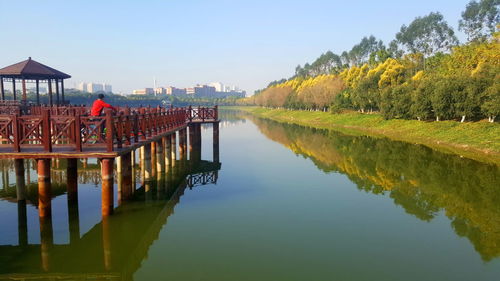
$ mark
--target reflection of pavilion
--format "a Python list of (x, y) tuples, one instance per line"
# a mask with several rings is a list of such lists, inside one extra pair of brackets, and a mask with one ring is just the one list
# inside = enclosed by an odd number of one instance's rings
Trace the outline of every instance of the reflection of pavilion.
[[(117, 170), (118, 196), (118, 206), (114, 208), (111, 201), (112, 216), (104, 215), (102, 220), (80, 238), (80, 225), (76, 174), (69, 173), (61, 178), (66, 184), (52, 184), (50, 191), (46, 195), (43, 184), (36, 189), (36, 184), (26, 185), (24, 178), (25, 166), (19, 161), (14, 162), (16, 174), (16, 185), (5, 187), (0, 193), (0, 199), (18, 202), (18, 223), (19, 245), (0, 245), (0, 279), (43, 280), (63, 279), (80, 280), (94, 279), (119, 280), (130, 280), (149, 250), (150, 245), (157, 239), (160, 231), (178, 203), (186, 187), (193, 187), (197, 185), (215, 183), (221, 166), (220, 162), (201, 160), (201, 147), (194, 142), (188, 149), (180, 149), (179, 157), (170, 151), (168, 164), (155, 167), (147, 163), (154, 163), (156, 155), (145, 149), (140, 153), (141, 165), (135, 166), (131, 169), (132, 177)], [(67, 193), (68, 203), (69, 245), (55, 245), (53, 241), (53, 231), (50, 202), (52, 198)], [(38, 204), (40, 215), (40, 244), (29, 244), (26, 206), (29, 202), (34, 205)], [(94, 174), (101, 175), (98, 165), (87, 165), (86, 169), (78, 169), (78, 173)], [(139, 188), (135, 188), (135, 178), (143, 182)], [(103, 204), (107, 204), (106, 195), (103, 193)], [(52, 176), (57, 173), (57, 169), (52, 169)], [(70, 160), (68, 170), (72, 169)]]

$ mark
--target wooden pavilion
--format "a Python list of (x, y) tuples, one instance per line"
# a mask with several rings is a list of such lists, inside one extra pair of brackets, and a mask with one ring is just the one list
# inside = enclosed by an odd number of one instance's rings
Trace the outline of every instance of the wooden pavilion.
[[(65, 104), (64, 89), (64, 79), (72, 78), (71, 76), (62, 72), (40, 63), (33, 60), (30, 57), (26, 60), (0, 69), (0, 101), (5, 104), (8, 103), (5, 98), (5, 86), (4, 82), (12, 82), (13, 101), (17, 101), (16, 82), (22, 82), (22, 101), (26, 102), (27, 98), (26, 82), (36, 83), (36, 103), (40, 105), (40, 82), (47, 83), (48, 97), (50, 106), (56, 104), (56, 105)], [(55, 86), (55, 101), (53, 98), (53, 86)]]

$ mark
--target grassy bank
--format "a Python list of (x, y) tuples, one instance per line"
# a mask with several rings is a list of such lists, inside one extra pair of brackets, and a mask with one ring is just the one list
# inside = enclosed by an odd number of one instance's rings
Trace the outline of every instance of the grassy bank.
[(365, 134), (379, 137), (384, 136), (396, 140), (425, 145), (444, 152), (456, 154), (484, 162), (494, 163), (500, 166), (500, 123), (489, 123), (485, 121), (461, 123), (454, 121), (426, 122), (414, 120), (385, 120), (378, 114), (345, 113), (341, 114), (333, 114), (325, 112), (316, 112), (275, 109), (269, 109), (258, 107), (230, 107), (252, 113), (259, 117), (295, 124), (318, 128), (338, 130), (348, 134)]

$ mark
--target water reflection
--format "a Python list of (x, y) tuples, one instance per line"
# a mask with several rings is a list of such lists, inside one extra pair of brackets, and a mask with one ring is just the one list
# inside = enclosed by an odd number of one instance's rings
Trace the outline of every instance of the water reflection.
[[(36, 172), (33, 160), (0, 160), (3, 187), (0, 191), (0, 199), (5, 204), (18, 204), (18, 243), (0, 245), (0, 279), (75, 280), (100, 279), (113, 280), (130, 280), (147, 255), (149, 248), (156, 239), (187, 188), (216, 183), (221, 164), (217, 161), (205, 161), (201, 159), (201, 144), (193, 142), (188, 152), (186, 140), (181, 136), (179, 157), (175, 157), (175, 147), (160, 153), (158, 148), (154, 153), (143, 151), (147, 163), (154, 163), (155, 157), (160, 157), (158, 169), (147, 170), (137, 165), (132, 165), (132, 169), (121, 172), (116, 168), (114, 178), (117, 184), (118, 205), (114, 205), (112, 200), (102, 200), (111, 203), (112, 216), (105, 216), (86, 232), (81, 234), (81, 216), (78, 197), (78, 184), (95, 184), (101, 182), (101, 169), (99, 165), (85, 161), (61, 160), (45, 166), (53, 168), (45, 174), (39, 174), (37, 183), (30, 180)], [(53, 221), (51, 203), (59, 197), (66, 195), (67, 201), (69, 243), (57, 244), (54, 241), (55, 226)], [(28, 225), (30, 221), (27, 214), (27, 206), (38, 208), (40, 233), (39, 243), (28, 243)], [(108, 182), (102, 181), (103, 198), (114, 194), (103, 194), (113, 189), (104, 186), (114, 184), (112, 177)], [(136, 181), (142, 183), (138, 188), (132, 183)], [(133, 174), (140, 169), (142, 173)], [(14, 173), (15, 181), (11, 180)]]
[(468, 238), (485, 262), (500, 257), (500, 169), (499, 165), (485, 164), (451, 155), (438, 152), (423, 146), (392, 141), (384, 138), (375, 138), (363, 136), (348, 136), (334, 131), (320, 130), (249, 117), (256, 124), (261, 132), (270, 139), (280, 143), (296, 153), (310, 159), (323, 172), (339, 172), (345, 174), (361, 190), (375, 194), (388, 194), (395, 204), (403, 207), (406, 212), (424, 221), (432, 221), (442, 210), (451, 222), (451, 226), (457, 235)]

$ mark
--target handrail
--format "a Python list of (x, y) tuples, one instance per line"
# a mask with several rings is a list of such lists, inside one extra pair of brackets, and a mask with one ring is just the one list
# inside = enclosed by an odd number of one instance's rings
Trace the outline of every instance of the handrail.
[(127, 107), (120, 107), (115, 115), (109, 108), (104, 111), (104, 116), (93, 117), (88, 115), (89, 108), (81, 106), (32, 106), (28, 109), (29, 114), (22, 114), (18, 112), (3, 114), (0, 110), (0, 146), (12, 146), (15, 152), (27, 151), (28, 148), (39, 147), (45, 152), (52, 152), (54, 147), (64, 147), (73, 151), (82, 152), (84, 148), (95, 147), (101, 147), (107, 152), (112, 152), (119, 148), (133, 145), (145, 140), (176, 130), (193, 122), (200, 122), (217, 121), (218, 115), (218, 107), (200, 107), (194, 108), (190, 106), (182, 108), (148, 107), (131, 108)]

